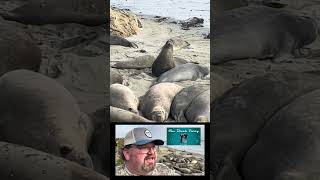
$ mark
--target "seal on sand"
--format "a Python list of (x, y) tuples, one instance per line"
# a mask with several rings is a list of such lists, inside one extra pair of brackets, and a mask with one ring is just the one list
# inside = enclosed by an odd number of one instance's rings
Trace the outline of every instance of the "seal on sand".
[(210, 122), (210, 90), (206, 90), (193, 99), (188, 108), (186, 109), (185, 116), (188, 122)]
[(10, 176), (9, 180), (10, 179), (21, 179), (44, 180), (42, 179), (51, 180), (83, 180), (87, 179), (102, 180), (110, 180), (108, 178), (91, 169), (82, 166), (75, 163), (54, 155), (47, 153), (28, 147), (6, 142), (0, 141), (0, 179), (5, 180)]
[(174, 98), (172, 103), (170, 112), (172, 117), (178, 122), (187, 122), (187, 120), (185, 116), (185, 112), (187, 108), (194, 98), (195, 98), (200, 94), (205, 91), (209, 89), (211, 87), (208, 85), (192, 85), (194, 86), (190, 86), (183, 88), (179, 93), (178, 92)]
[(175, 62), (173, 56), (173, 44), (171, 40), (168, 40), (164, 46), (156, 59), (152, 65), (152, 74), (157, 77), (159, 76), (163, 73), (175, 67)]
[[(318, 27), (316, 22), (311, 18), (297, 15), (291, 12), (264, 6), (250, 6), (234, 9), (226, 12), (220, 16), (215, 17), (215, 26), (212, 37), (214, 53), (213, 53), (211, 61), (212, 64), (220, 64), (229, 61), (249, 58), (264, 59), (270, 58), (276, 62), (280, 62), (287, 58), (294, 57), (307, 57), (310, 53), (310, 51), (304, 52), (304, 46), (313, 42), (318, 37)], [(244, 47), (243, 42), (247, 42)]]
[(108, 41), (110, 45), (118, 45), (128, 47), (138, 48), (138, 47), (135, 43), (131, 42), (126, 39), (119, 36), (111, 35), (106, 37), (109, 38), (109, 41)]
[(10, 12), (1, 14), (2, 17), (7, 20), (15, 21), (27, 24), (41, 25), (48, 24), (78, 23), (90, 26), (95, 26), (105, 24), (107, 20), (105, 12), (106, 12), (106, 4), (104, 0), (90, 0), (92, 1), (84, 0), (30, 0), (26, 4), (11, 11)]
[(160, 83), (151, 87), (145, 95), (140, 103), (141, 104), (139, 108), (143, 115), (148, 119), (159, 122), (162, 122), (168, 119), (168, 118), (170, 111), (171, 104), (175, 96), (182, 88), (182, 87), (173, 83)]
[(139, 101), (131, 89), (124, 85), (120, 84), (112, 84), (110, 87), (110, 105), (116, 107), (138, 114), (138, 107)]
[(176, 82), (188, 80), (192, 80), (194, 81), (200, 78), (202, 79), (209, 78), (209, 69), (206, 67), (200, 65), (194, 64), (182, 64), (184, 65), (179, 65), (165, 72), (157, 79), (157, 83), (168, 82)]
[(92, 162), (87, 150), (92, 133), (92, 129), (90, 123), (82, 113), (76, 101), (68, 91), (54, 80), (41, 74), (26, 70), (16, 70), (4, 74), (0, 79), (0, 96), (1, 100), (0, 105), (2, 109), (0, 112), (0, 141), (5, 141), (30, 147), (65, 158), (69, 160), (74, 161), (84, 166), (92, 167)]

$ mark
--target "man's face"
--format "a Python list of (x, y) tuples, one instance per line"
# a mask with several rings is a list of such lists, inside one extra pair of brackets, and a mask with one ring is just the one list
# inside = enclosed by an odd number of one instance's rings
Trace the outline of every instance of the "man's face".
[(153, 143), (149, 143), (149, 144), (137, 146), (138, 145), (132, 145), (127, 149), (125, 149), (124, 154), (125, 157), (127, 161), (127, 165), (129, 169), (135, 171), (134, 173), (137, 173), (143, 175), (148, 173), (154, 170), (156, 164), (157, 154), (155, 145)]

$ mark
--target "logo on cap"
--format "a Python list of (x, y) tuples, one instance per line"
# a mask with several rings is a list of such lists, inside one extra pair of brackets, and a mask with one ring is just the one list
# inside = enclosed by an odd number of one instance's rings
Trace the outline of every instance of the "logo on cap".
[(151, 132), (149, 130), (145, 130), (144, 132), (145, 134), (148, 138), (152, 138)]

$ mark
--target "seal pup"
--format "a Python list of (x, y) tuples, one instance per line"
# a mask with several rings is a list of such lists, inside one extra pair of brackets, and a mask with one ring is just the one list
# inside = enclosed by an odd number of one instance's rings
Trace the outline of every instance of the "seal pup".
[(178, 93), (175, 96), (171, 105), (170, 112), (171, 116), (178, 122), (187, 122), (187, 120), (185, 116), (185, 112), (189, 105), (192, 101), (195, 98), (200, 94), (209, 89), (210, 89), (210, 86), (208, 85), (193, 85), (184, 88)]
[(0, 141), (0, 179), (5, 180), (11, 179), (14, 180), (30, 179), (35, 180), (89, 180), (87, 179), (96, 180), (110, 180), (108, 178), (91, 169), (84, 167), (73, 162), (57, 156), (47, 153), (28, 147), (16, 144)]
[(157, 77), (161, 75), (163, 73), (175, 67), (175, 64), (173, 56), (173, 44), (171, 40), (168, 40), (163, 47), (161, 51), (155, 61), (153, 62), (152, 67), (152, 74)]
[(184, 65), (179, 65), (167, 71), (160, 75), (156, 82), (158, 83), (169, 82), (176, 82), (190, 80), (194, 81), (198, 79), (210, 79), (209, 73), (210, 73), (208, 68), (200, 65), (194, 64), (182, 64)]
[(42, 25), (49, 24), (77, 23), (89, 26), (96, 26), (108, 23), (107, 22), (106, 13), (106, 5), (105, 1), (101, 0), (94, 0), (90, 1), (86, 0), (29, 0), (26, 4), (16, 8), (12, 10), (7, 13), (1, 13), (1, 15), (5, 20), (15, 21), (26, 24)]
[(182, 90), (182, 87), (173, 83), (160, 83), (151, 87), (142, 98), (141, 104), (139, 108), (143, 115), (148, 119), (159, 122), (162, 122), (168, 119), (170, 112), (171, 102), (172, 104), (173, 99), (177, 93), (181, 90)]
[[(215, 26), (213, 33), (212, 39), (214, 52), (211, 58), (211, 64), (220, 64), (228, 61), (245, 59), (249, 58), (264, 59), (271, 59), (275, 62), (281, 62), (288, 58), (297, 57), (306, 57), (311, 53), (310, 50), (305, 49), (304, 46), (313, 42), (318, 37), (318, 26), (315, 20), (311, 18), (294, 14), (288, 11), (262, 6), (249, 6), (235, 9), (228, 11), (221, 15), (216, 17), (214, 22)], [(247, 42), (244, 47), (243, 42)]]
[(210, 90), (206, 90), (194, 98), (193, 99), (189, 106), (187, 108), (185, 112), (185, 116), (188, 122), (210, 122)]
[(124, 85), (115, 83), (117, 84), (112, 84), (110, 87), (110, 105), (116, 107), (138, 114), (138, 107), (139, 101), (131, 89)]
[(92, 125), (87, 116), (81, 112), (79, 107), (76, 101), (69, 91), (59, 84), (54, 80), (39, 73), (26, 70), (14, 70), (3, 75), (0, 79), (0, 96), (1, 100), (0, 105), (1, 109), (0, 114), (0, 141), (4, 141), (34, 148), (78, 163), (84, 166), (92, 168), (92, 161), (87, 151), (89, 146), (92, 133)]

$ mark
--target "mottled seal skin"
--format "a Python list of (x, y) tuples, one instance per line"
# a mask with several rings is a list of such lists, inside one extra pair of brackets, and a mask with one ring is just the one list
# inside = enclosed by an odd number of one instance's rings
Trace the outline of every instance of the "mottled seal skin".
[(92, 162), (87, 150), (92, 134), (92, 126), (86, 116), (81, 112), (77, 103), (71, 94), (62, 86), (55, 81), (39, 73), (25, 70), (16, 70), (4, 74), (0, 79), (0, 96), (1, 100), (0, 105), (2, 109), (0, 112), (0, 140), (30, 147), (58, 156), (63, 157), (69, 160), (74, 161), (84, 166), (92, 167)]
[(157, 77), (161, 75), (163, 73), (175, 67), (175, 62), (173, 56), (173, 45), (172, 41), (168, 40), (164, 46), (156, 59), (152, 65), (152, 74)]
[(124, 85), (120, 84), (112, 84), (110, 87), (110, 105), (116, 107), (126, 110), (127, 110), (136, 114), (138, 114), (138, 109), (139, 101), (131, 89)]
[[(258, 76), (243, 82), (238, 86), (233, 88), (225, 93), (215, 101), (215, 105), (211, 111), (212, 114), (210, 127), (211, 145), (210, 149), (211, 175), (217, 179), (225, 179), (231, 177), (231, 179), (239, 179), (241, 173), (238, 172), (240, 165), (248, 151), (256, 142), (261, 129), (268, 124), (270, 119), (274, 115), (284, 107), (294, 101), (296, 98), (320, 88), (319, 80), (320, 76), (311, 74), (295, 72), (281, 72), (277, 73), (269, 73), (263, 76)], [(274, 146), (278, 152), (278, 146)], [(275, 152), (270, 150), (270, 153)], [(264, 162), (264, 159), (259, 162)], [(290, 124), (290, 121), (286, 123)]]
[[(215, 18), (214, 25), (212, 49), (214, 49), (214, 52), (211, 58), (211, 64), (220, 64), (228, 61), (245, 59), (249, 58), (264, 59), (270, 58), (276, 62), (281, 62), (287, 58), (300, 57), (307, 57), (311, 52), (303, 52), (304, 46), (313, 42), (318, 37), (318, 27), (315, 21), (309, 17), (299, 16), (288, 11), (262, 6), (247, 6), (225, 12), (224, 14)], [(244, 41), (246, 45), (243, 45)]]
[(162, 122), (168, 119), (170, 113), (170, 109), (173, 99), (177, 93), (181, 90), (182, 90), (182, 87), (173, 83), (160, 83), (151, 87), (146, 93), (143, 98), (141, 102), (140, 108), (139, 108), (143, 115), (148, 119), (159, 122)]
[(194, 98), (195, 98), (200, 94), (209, 89), (210, 89), (210, 86), (208, 85), (192, 85), (194, 86), (189, 86), (184, 88), (178, 93), (177, 93), (172, 102), (170, 112), (172, 117), (178, 122), (187, 122), (187, 120), (185, 116), (185, 112)]
[(24, 5), (13, 10), (8, 13), (2, 13), (1, 15), (4, 19), (14, 21), (20, 22), (26, 24), (42, 25), (47, 24), (77, 23), (89, 26), (96, 26), (106, 24), (107, 20), (106, 15), (106, 5), (105, 1), (101, 0), (94, 0), (92, 1), (82, 0), (31, 0)]
[(190, 45), (191, 44), (186, 41), (177, 37), (175, 37), (168, 40), (171, 41), (173, 45), (173, 50), (176, 51), (187, 48), (190, 46)]
[(81, 166), (76, 163), (67, 160), (32, 148), (5, 142), (1, 141), (0, 144), (0, 179), (5, 180), (20, 180), (24, 179), (41, 180), (94, 180), (108, 180), (110, 179), (91, 169)]
[(188, 122), (210, 122), (210, 90), (206, 90), (194, 98), (187, 109), (186, 108), (185, 116)]
[(115, 107), (110, 106), (110, 122), (138, 122), (149, 123), (153, 122), (139, 115), (126, 110), (125, 110)]
[(250, 148), (242, 162), (242, 174), (245, 180), (268, 180), (272, 179), (281, 180), (287, 180), (291, 179), (295, 180), (304, 179), (320, 179), (320, 163), (319, 159), (320, 147), (320, 89), (317, 89), (295, 99), (285, 106), (283, 107), (275, 114), (271, 118), (259, 133), (256, 143)]
[(161, 76), (157, 79), (157, 83), (170, 82), (177, 82), (181, 81), (190, 80), (194, 81), (198, 79), (204, 79), (208, 77), (209, 79), (209, 69), (206, 67), (200, 65), (194, 64), (182, 64), (184, 65), (179, 65), (167, 71), (160, 75)]
[(26, 69), (34, 71), (39, 71), (40, 66), (41, 62), (41, 50), (37, 45), (35, 40), (34, 40), (29, 32), (4, 20), (0, 16), (0, 32), (1, 30), (0, 39), (0, 54), (1, 58), (0, 69), (0, 76), (7, 72), (17, 69)]
[(107, 36), (108, 41), (110, 45), (118, 45), (126, 47), (138, 48), (138, 47), (135, 43), (131, 42), (124, 38), (120, 37), (121, 36), (109, 35), (111, 36)]
[(119, 72), (112, 68), (110, 68), (110, 84), (114, 84), (116, 83), (121, 84), (123, 83), (123, 79), (121, 74)]

